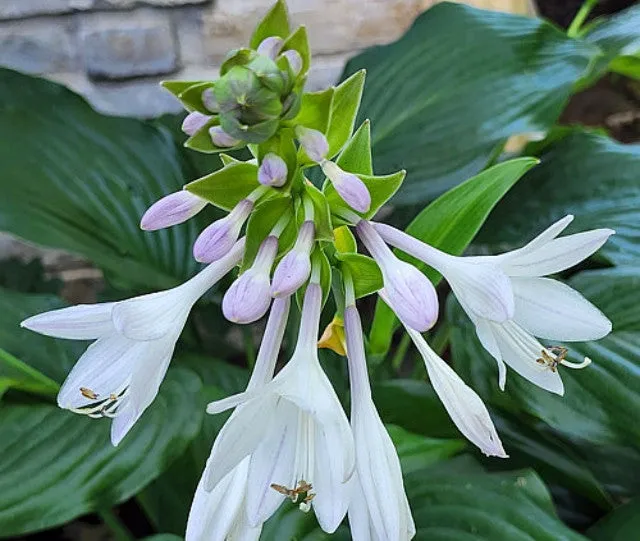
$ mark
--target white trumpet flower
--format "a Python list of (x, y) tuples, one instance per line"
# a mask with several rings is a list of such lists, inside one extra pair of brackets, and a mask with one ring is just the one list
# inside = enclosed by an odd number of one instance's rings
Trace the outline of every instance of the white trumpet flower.
[(70, 372), (58, 395), (58, 406), (95, 418), (112, 417), (111, 438), (113, 445), (118, 445), (156, 396), (169, 364), (177, 341), (193, 304), (213, 285), (232, 269), (240, 261), (244, 248), (244, 240), (240, 240), (227, 255), (183, 284), (172, 289), (119, 302), (76, 306), (48, 312), (31, 317), (22, 322), (21, 326), (45, 335), (68, 339), (94, 340)]
[[(207, 478), (211, 475), (214, 451), (219, 440), (215, 441), (212, 453), (196, 491), (189, 516), (185, 541), (254, 541), (259, 539), (262, 527), (262, 522), (253, 526), (249, 523), (246, 511), (247, 482), (251, 457), (246, 457), (221, 480), (212, 490), (208, 491), (205, 486)], [(290, 297), (276, 299), (273, 303), (256, 361), (255, 367), (246, 391), (260, 389), (272, 379), (286, 325), (290, 304)], [(244, 406), (239, 406), (227, 423), (232, 423)]]
[(211, 456), (205, 484), (205, 489), (214, 490), (225, 476), (250, 455), (247, 490), (247, 513), (249, 525), (256, 526), (266, 521), (287, 497), (299, 505), (303, 512), (313, 508), (322, 529), (329, 533), (335, 531), (345, 516), (350, 498), (350, 481), (354, 468), (354, 444), (348, 421), (340, 403), (318, 360), (316, 344), (322, 303), (322, 292), (319, 282), (319, 269), (314, 269), (304, 299), (300, 329), (296, 348), (291, 360), (274, 379), (261, 389), (252, 390), (209, 404), (208, 413), (217, 413), (236, 406), (242, 405), (219, 434)]
[(355, 442), (356, 460), (356, 472), (353, 483), (353, 493), (348, 513), (353, 541), (408, 541), (415, 536), (415, 527), (404, 488), (400, 463), (393, 443), (380, 418), (372, 399), (364, 348), (360, 318), (355, 305), (352, 286), (347, 284), (347, 304), (344, 315), (351, 393), (351, 423)]
[(556, 238), (574, 218), (570, 215), (555, 223), (522, 248), (495, 256), (455, 257), (440, 251), (404, 233), (384, 224), (375, 224), (375, 228), (385, 241), (437, 269), (450, 284), (460, 303), (475, 325), (477, 335), (483, 346), (497, 360), (499, 371), (499, 385), (504, 390), (506, 379), (506, 363), (522, 376), (544, 389), (562, 396), (564, 387), (556, 367), (560, 364), (572, 368), (581, 368), (591, 363), (587, 357), (582, 363), (573, 363), (565, 359), (566, 349), (559, 346), (543, 346), (535, 337), (556, 341), (584, 341), (600, 339), (611, 332), (611, 323), (597, 308), (569, 286), (544, 276), (565, 270), (581, 262), (599, 249), (614, 232), (610, 229), (598, 229)]

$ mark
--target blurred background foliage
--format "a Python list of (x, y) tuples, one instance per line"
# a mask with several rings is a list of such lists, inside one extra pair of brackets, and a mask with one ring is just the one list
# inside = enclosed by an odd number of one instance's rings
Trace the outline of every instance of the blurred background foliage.
[[(577, 345), (571, 353), (595, 360), (588, 371), (562, 373), (567, 389), (563, 398), (548, 394), (511, 373), (504, 393), (498, 390), (495, 365), (477, 342), (472, 327), (442, 283), (443, 315), (428, 339), (489, 405), (510, 460), (486, 459), (463, 441), (431, 388), (416, 353), (372, 296), (360, 303), (367, 326), (375, 400), (398, 448), (420, 540), (634, 540), (640, 529), (640, 229), (640, 145), (635, 145), (638, 109), (617, 124), (583, 127), (574, 96), (608, 82), (640, 94), (640, 5), (601, 19), (573, 38), (548, 21), (442, 3), (425, 12), (399, 42), (366, 50), (348, 62), (343, 78), (364, 67), (369, 72), (359, 120), (371, 119), (376, 174), (407, 168), (408, 179), (385, 212), (386, 219), (404, 227), (441, 193), (510, 156), (535, 156), (541, 160), (502, 198), (467, 251), (488, 254), (522, 244), (551, 222), (570, 212), (577, 215), (570, 231), (609, 226), (618, 231), (597, 256), (576, 271), (562, 276), (613, 319), (614, 333), (599, 342)], [(260, 327), (241, 329), (226, 322), (220, 312), (220, 290), (211, 291), (195, 308), (158, 399), (118, 449), (109, 446), (107, 424), (72, 415), (54, 405), (57, 388), (86, 345), (42, 337), (19, 328), (22, 318), (78, 300), (37, 261), (7, 260), (0, 267), (0, 538), (61, 539), (74, 536), (73, 523), (107, 524), (116, 539), (144, 538), (171, 541), (182, 537), (191, 500), (213, 439), (225, 418), (204, 415), (204, 403), (244, 388), (260, 337)], [(181, 116), (144, 121), (99, 115), (78, 95), (57, 84), (2, 68), (0, 78), (0, 229), (39, 246), (64, 250), (88, 259), (98, 270), (90, 295), (106, 301), (176, 285), (198, 270), (190, 252), (195, 235), (217, 212), (153, 234), (138, 229), (139, 216), (155, 199), (220, 166), (217, 157), (202, 156), (182, 147)], [(263, 540), (325, 540), (313, 518), (288, 505), (265, 526)], [(322, 362), (346, 405), (348, 398), (345, 359), (321, 349)], [(296, 334), (296, 315), (289, 324), (282, 359), (286, 360)], [(411, 227), (429, 229), (432, 206)], [(345, 525), (334, 538), (350, 539)]]

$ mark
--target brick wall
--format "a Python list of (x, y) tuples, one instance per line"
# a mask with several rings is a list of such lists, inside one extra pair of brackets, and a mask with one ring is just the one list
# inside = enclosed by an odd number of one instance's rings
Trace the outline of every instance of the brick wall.
[[(159, 80), (176, 78), (189, 79), (215, 78), (221, 60), (226, 52), (245, 43), (254, 24), (271, 4), (269, 0), (0, 0), (0, 64), (30, 73), (42, 75), (63, 83), (86, 96), (98, 109), (111, 114), (150, 116), (181, 110), (176, 101), (158, 87)], [(308, 87), (319, 88), (332, 84), (340, 74), (347, 58), (366, 46), (392, 41), (399, 37), (415, 17), (436, 0), (289, 0), (288, 4), (295, 23), (307, 25), (315, 58)], [(468, 3), (483, 7), (523, 13), (529, 12), (529, 0), (469, 0)]]

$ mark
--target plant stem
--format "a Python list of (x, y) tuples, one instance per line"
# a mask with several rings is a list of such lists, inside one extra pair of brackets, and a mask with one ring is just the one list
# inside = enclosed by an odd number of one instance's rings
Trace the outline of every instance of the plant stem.
[(571, 23), (567, 31), (567, 36), (571, 38), (575, 38), (579, 37), (582, 26), (590, 13), (595, 6), (598, 2), (598, 0), (585, 0), (580, 9)]
[(400, 370), (403, 361), (406, 355), (409, 346), (411, 342), (410, 337), (408, 333), (403, 333), (401, 340), (399, 344), (391, 361), (392, 367), (396, 372)]
[(112, 531), (117, 541), (135, 541), (135, 537), (133, 535), (113, 511), (112, 509), (105, 509), (97, 512), (106, 526)]
[(434, 351), (441, 357), (448, 345), (450, 337), (450, 333), (451, 329), (449, 323), (443, 322), (438, 328), (431, 338), (431, 346)]
[(244, 346), (248, 365), (251, 369), (254, 367), (256, 360), (256, 350), (251, 329), (248, 325), (244, 325), (242, 329)]

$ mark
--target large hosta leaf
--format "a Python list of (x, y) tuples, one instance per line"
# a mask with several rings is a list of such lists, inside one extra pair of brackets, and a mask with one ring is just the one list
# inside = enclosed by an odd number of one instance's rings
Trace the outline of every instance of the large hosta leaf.
[(405, 478), (407, 491), (412, 507), (417, 530), (416, 540), (443, 541), (494, 541), (499, 539), (513, 541), (576, 541), (586, 539), (572, 531), (559, 520), (555, 514), (550, 496), (542, 481), (531, 470), (496, 474), (476, 473), (466, 471), (456, 472), (456, 468), (444, 468), (436, 467)]
[(577, 132), (570, 134), (545, 150), (541, 157), (542, 163), (529, 172), (500, 203), (479, 235), (479, 242), (497, 248), (523, 244), (558, 218), (571, 213), (576, 217), (568, 232), (601, 227), (614, 228), (616, 233), (599, 252), (615, 264), (637, 264), (640, 257), (640, 145), (623, 145), (601, 135)]
[(585, 73), (591, 58), (598, 54), (598, 48), (588, 43), (569, 39), (560, 30), (541, 20), (481, 10), (458, 4), (444, 3), (435, 6), (422, 15), (404, 37), (391, 45), (370, 49), (348, 62), (344, 77), (362, 68), (369, 70), (359, 119), (371, 118), (373, 149), (377, 173), (388, 173), (403, 168), (408, 170), (407, 180), (394, 199), (395, 204), (413, 204), (428, 200), (445, 189), (475, 174), (486, 166), (494, 149), (512, 134), (549, 129), (556, 120), (576, 81)]
[(3, 403), (0, 407), (0, 537), (5, 538), (62, 524), (78, 516), (116, 504), (130, 498), (155, 478), (177, 457), (182, 453), (201, 427), (202, 411), (193, 408), (192, 397), (200, 391), (200, 379), (192, 372), (183, 368), (170, 370), (157, 399), (117, 449), (109, 441), (109, 420), (98, 421), (77, 415), (48, 404), (27, 404)]
[(83, 255), (104, 269), (122, 285), (149, 288), (167, 287), (192, 274), (196, 267), (190, 255), (190, 244), (196, 233), (194, 222), (154, 233), (141, 232), (138, 225), (144, 210), (158, 198), (179, 188), (195, 174), (167, 129), (138, 120), (103, 116), (94, 111), (83, 99), (60, 85), (2, 68), (0, 72), (0, 174), (0, 228), (37, 244), (63, 249)]

